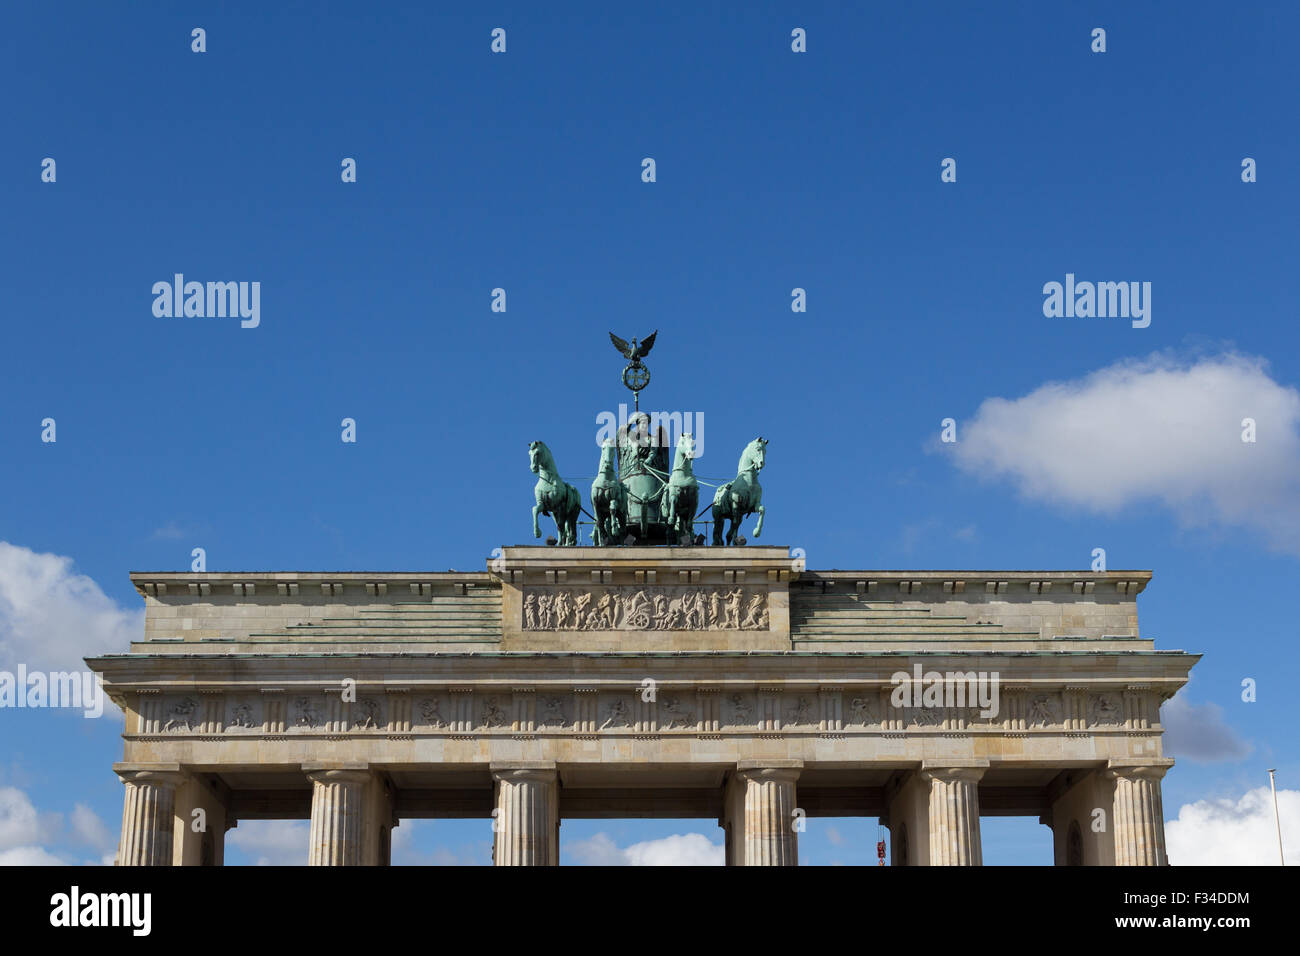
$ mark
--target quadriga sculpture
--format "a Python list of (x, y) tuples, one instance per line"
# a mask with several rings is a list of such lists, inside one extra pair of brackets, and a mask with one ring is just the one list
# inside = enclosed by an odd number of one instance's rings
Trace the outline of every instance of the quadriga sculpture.
[(576, 488), (561, 479), (550, 449), (542, 441), (532, 441), (529, 447), (530, 470), (540, 476), (535, 488), (535, 506), (533, 510), (534, 537), (542, 537), (538, 521), (540, 514), (553, 515), (557, 528), (558, 545), (573, 546), (577, 544), (577, 521), (581, 506), (580, 496)]
[(723, 542), (723, 521), (730, 518), (731, 523), (726, 535), (726, 545), (735, 545), (742, 520), (752, 513), (759, 513), (759, 518), (754, 533), (755, 539), (761, 535), (765, 508), (761, 505), (762, 489), (756, 474), (764, 467), (767, 440), (759, 437), (749, 443), (741, 457), (736, 478), (718, 488), (715, 494), (712, 506), (713, 528), (713, 545), (720, 546)]
[(678, 438), (672, 472), (662, 494), (661, 512), (667, 528), (667, 539), (669, 544), (691, 544), (695, 541), (693, 524), (699, 497), (699, 484), (693, 473), (693, 460), (695, 456), (695, 444), (692, 434), (683, 434)]
[(619, 544), (624, 534), (627, 522), (628, 499), (626, 486), (618, 477), (616, 469), (616, 444), (607, 438), (602, 445), (598, 474), (591, 487), (591, 499), (595, 523), (593, 538), (596, 546), (609, 546)]

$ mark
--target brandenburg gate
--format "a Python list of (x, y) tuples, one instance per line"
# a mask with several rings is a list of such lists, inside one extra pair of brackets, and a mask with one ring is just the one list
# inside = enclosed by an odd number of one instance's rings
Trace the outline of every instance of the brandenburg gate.
[[(130, 577), (147, 605), (144, 632), (127, 653), (88, 660), (125, 716), (125, 759), (114, 767), (126, 786), (119, 865), (218, 865), (226, 832), (243, 819), (311, 819), (304, 859), (314, 865), (386, 865), (392, 828), (403, 818), (490, 817), (496, 865), (555, 865), (563, 818), (717, 818), (729, 865), (793, 865), (807, 817), (877, 817), (890, 829), (894, 865), (977, 865), (982, 862), (981, 815), (1026, 815), (1050, 826), (1056, 863), (1066, 865), (1164, 865), (1161, 779), (1173, 762), (1162, 753), (1160, 705), (1184, 685), (1198, 656), (1157, 648), (1139, 633), (1136, 600), (1152, 576), (1147, 571), (813, 571), (785, 547), (746, 545), (739, 524), (756, 513), (755, 539), (766, 517), (759, 480), (769, 440), (757, 437), (743, 450), (735, 479), (719, 484), (702, 511), (692, 434), (669, 439), (638, 406), (655, 334), (631, 343), (610, 334), (617, 351), (630, 360), (621, 380), (637, 397), (637, 417), (600, 444), (599, 472), (590, 491), (593, 546), (577, 546), (581, 494), (563, 479), (545, 442), (529, 443), (535, 538), (543, 515), (554, 518), (557, 535), (545, 545), (497, 548), (480, 573), (136, 573)], [(712, 545), (693, 525), (711, 509)]]
[[(717, 818), (731, 865), (794, 865), (803, 817), (878, 816), (890, 831), (894, 865), (979, 865), (982, 815), (1032, 815), (1051, 828), (1057, 864), (1164, 865), (1161, 778), (1174, 762), (1161, 753), (1160, 705), (1184, 684), (1197, 656), (1155, 647), (1138, 633), (1136, 599), (1151, 577), (1144, 571), (811, 571), (781, 546), (505, 547), (478, 573), (136, 573), (131, 578), (146, 604), (145, 630), (129, 652), (90, 660), (125, 717), (120, 865), (221, 864), (224, 833), (243, 819), (311, 819), (304, 860), (315, 865), (387, 864), (392, 827), (402, 818), (491, 817), (496, 865), (556, 865), (563, 818)], [(970, 683), (969, 697), (899, 701), (897, 676), (935, 673)], [(974, 698), (976, 678), (997, 681), (996, 713)]]

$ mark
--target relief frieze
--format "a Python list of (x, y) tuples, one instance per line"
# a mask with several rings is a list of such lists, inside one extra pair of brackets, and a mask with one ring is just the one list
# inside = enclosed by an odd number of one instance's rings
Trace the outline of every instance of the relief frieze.
[(582, 630), (768, 630), (769, 622), (766, 590), (741, 587), (717, 588), (683, 586), (630, 586), (591, 589), (539, 587), (526, 589), (523, 600), (523, 629), (529, 631)]

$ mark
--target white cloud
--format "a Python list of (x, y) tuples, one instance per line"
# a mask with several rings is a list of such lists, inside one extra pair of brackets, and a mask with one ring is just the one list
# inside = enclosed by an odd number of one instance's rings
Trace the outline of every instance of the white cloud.
[(119, 836), (110, 830), (93, 810), (85, 804), (77, 803), (71, 816), (71, 824), (74, 837), (82, 844), (109, 854), (110, 858), (116, 851)]
[(14, 787), (2, 787), (0, 791), (0, 849), (10, 849), (28, 843), (38, 842), (43, 836), (36, 808), (24, 792)]
[[(1279, 861), (1276, 827), (1270, 788), (1263, 786), (1248, 792), (1238, 800), (1227, 799), (1205, 800), (1183, 805), (1176, 819), (1166, 823), (1166, 842), (1169, 861), (1175, 865), (1277, 865)], [(1277, 797), (1286, 857), (1289, 864), (1300, 863), (1300, 790), (1279, 790)]]
[[(1159, 502), (1187, 525), (1219, 524), (1252, 528), (1277, 548), (1300, 554), (1300, 392), (1269, 377), (1264, 359), (1228, 353), (1187, 363), (1162, 354), (1109, 366), (1076, 381), (1046, 384), (1019, 399), (986, 398), (971, 420), (959, 425), (958, 443), (940, 445), (966, 473), (1012, 480), (1027, 498), (1070, 505), (1101, 513), (1113, 513), (1133, 504)], [(1257, 425), (1257, 442), (1242, 442), (1242, 420), (1252, 417)]]
[(287, 820), (246, 820), (239, 822), (238, 827), (226, 832), (227, 862), (230, 848), (234, 846), (253, 859), (255, 866), (302, 866), (307, 864), (310, 838), (310, 825), (307, 821)]
[(622, 849), (606, 834), (601, 832), (588, 839), (569, 844), (566, 849), (578, 863), (585, 865), (610, 866), (722, 866), (725, 861), (724, 845), (712, 843), (705, 835), (697, 833), (677, 834), (655, 840), (640, 842)]
[(7, 866), (59, 866), (68, 865), (65, 861), (41, 848), (34, 847), (20, 847), (0, 852), (0, 867)]
[[(78, 862), (69, 856), (65, 858), (47, 847), (63, 842), (63, 817), (57, 813), (39, 813), (26, 792), (14, 787), (0, 787), (0, 866), (69, 865)], [(86, 865), (111, 865), (116, 851), (116, 838), (90, 808), (78, 803), (73, 811), (73, 842), (82, 845), (89, 844), (101, 851), (101, 859), (82, 861)]]
[(168, 540), (179, 540), (186, 536), (187, 532), (182, 528), (173, 520), (155, 530), (152, 536), (155, 539)]
[(1161, 707), (1161, 721), (1165, 728), (1164, 749), (1168, 755), (1201, 763), (1241, 759), (1250, 753), (1252, 747), (1224, 722), (1222, 709), (1215, 703), (1191, 704), (1185, 687)]
[(126, 653), (132, 640), (143, 636), (144, 609), (127, 610), (108, 597), (91, 578), (74, 572), (71, 558), (50, 554), (41, 554), (0, 540), (0, 668), (12, 669), (19, 661), (31, 669), (84, 670), (83, 657), (104, 653)]

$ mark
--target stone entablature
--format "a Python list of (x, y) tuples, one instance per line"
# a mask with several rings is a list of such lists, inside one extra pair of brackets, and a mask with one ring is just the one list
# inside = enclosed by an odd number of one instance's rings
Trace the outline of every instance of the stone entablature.
[[(1138, 630), (1136, 600), (1150, 572), (814, 571), (780, 547), (733, 548), (503, 548), (482, 572), (133, 574), (146, 603), (146, 632), (131, 653), (92, 659), (110, 697), (126, 711), (122, 863), (221, 861), (221, 832), (241, 819), (311, 817), (310, 861), (323, 866), (383, 862), (396, 820), (413, 816), (497, 816), (497, 863), (554, 864), (562, 815), (718, 815), (731, 863), (786, 864), (797, 860), (797, 840), (783, 822), (792, 809), (810, 815), (879, 815), (891, 829), (895, 862), (970, 865), (981, 863), (980, 812), (1032, 814), (1052, 826), (1058, 862), (1163, 864), (1160, 779), (1172, 762), (1161, 753), (1160, 705), (1183, 686), (1198, 656), (1154, 647)], [(896, 702), (894, 675), (921, 672), (998, 682), (996, 709), (973, 700)], [(171, 826), (198, 806), (220, 823), (215, 837)], [(1114, 816), (1111, 832), (1083, 831), (1099, 806)]]
[[(1088, 734), (1132, 738), (1140, 755), (1161, 731), (1158, 706), (1181, 686), (1195, 657), (1172, 650), (1127, 655), (1071, 653), (1000, 658), (996, 655), (817, 655), (796, 653), (499, 655), (461, 654), (306, 658), (297, 655), (274, 658), (106, 656), (95, 660), (109, 691), (128, 710), (127, 739), (164, 743), (191, 738), (316, 738), (401, 736), (410, 739), (470, 736), (491, 739), (527, 734), (561, 743), (572, 735), (665, 734), (763, 734), (793, 737), (830, 733), (862, 739), (906, 732), (916, 739), (955, 733), (992, 740)], [(924, 672), (995, 675), (999, 682), (997, 713), (985, 715), (977, 702), (946, 706), (894, 706), (895, 673), (908, 673), (918, 663)], [(975, 748), (1003, 754), (1006, 743), (988, 742)], [(344, 699), (344, 681), (350, 682), (352, 699)], [(261, 673), (250, 680), (250, 664)]]

